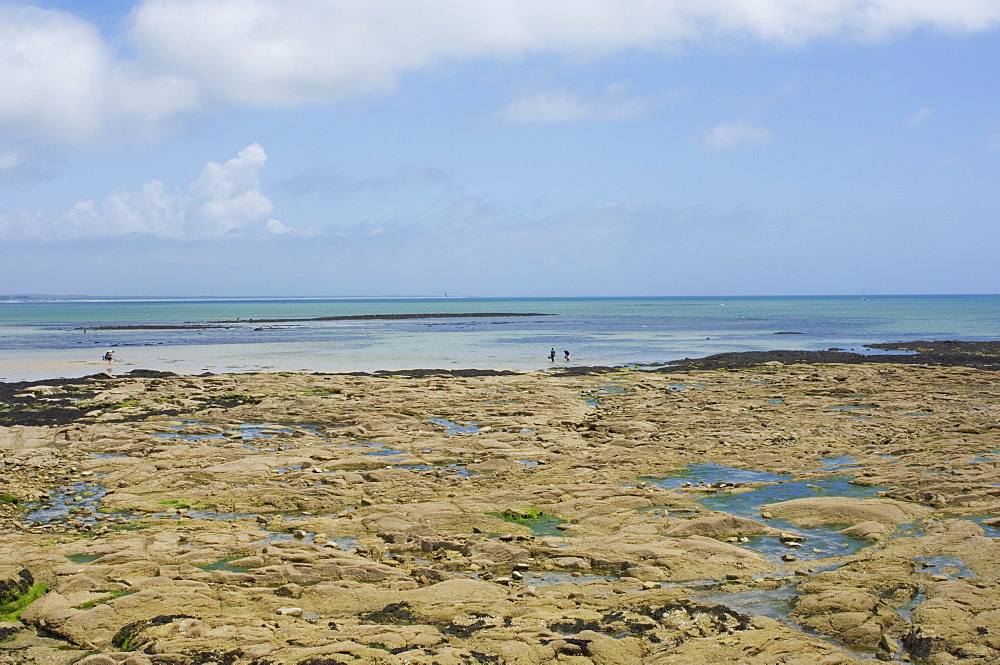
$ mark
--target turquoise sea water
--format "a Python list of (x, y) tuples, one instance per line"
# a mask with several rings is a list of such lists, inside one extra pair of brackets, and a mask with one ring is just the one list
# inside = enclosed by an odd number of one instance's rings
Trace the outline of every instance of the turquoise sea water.
[[(565, 364), (562, 350), (570, 350), (570, 364), (597, 365), (648, 364), (729, 351), (842, 348), (862, 352), (865, 343), (933, 339), (985, 340), (1000, 338), (1000, 295), (947, 296), (626, 298), (487, 298), (185, 300), (0, 302), (0, 380), (17, 380), (84, 375), (109, 368), (100, 358), (107, 349), (115, 349), (114, 372), (139, 368), (164, 369), (182, 373), (258, 371), (362, 371), (419, 368), (493, 368), (530, 369), (550, 367), (549, 348), (557, 349), (556, 365)], [(393, 320), (313, 321), (253, 323), (246, 319), (305, 318), (375, 314), (462, 313), (471, 312), (540, 313), (548, 316)], [(99, 326), (208, 324), (219, 327), (175, 330), (96, 330)]]

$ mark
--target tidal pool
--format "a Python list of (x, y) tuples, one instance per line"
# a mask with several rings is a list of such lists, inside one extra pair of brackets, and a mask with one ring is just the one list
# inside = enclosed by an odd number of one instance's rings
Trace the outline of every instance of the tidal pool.
[(921, 557), (914, 558), (914, 562), (918, 563), (917, 572), (923, 572), (944, 576), (951, 580), (965, 578), (980, 577), (975, 573), (967, 568), (963, 559), (951, 556), (939, 555), (941, 556)]
[(480, 428), (474, 423), (470, 425), (463, 425), (443, 419), (437, 418), (428, 419), (429, 422), (439, 425), (445, 428), (445, 434), (456, 434), (471, 435), (479, 432)]
[(691, 593), (696, 598), (704, 602), (720, 604), (738, 612), (753, 616), (764, 616), (777, 620), (786, 621), (791, 608), (791, 601), (798, 595), (794, 585), (791, 581), (787, 581), (776, 588), (771, 589), (763, 588), (752, 588), (735, 591), (726, 591), (716, 585), (710, 588), (694, 588)]
[(417, 464), (407, 465), (393, 465), (388, 468), (401, 469), (416, 471), (421, 471), (440, 470), (444, 472), (454, 473), (456, 476), (464, 478), (474, 476), (478, 474), (469, 470), (463, 466), (457, 464), (453, 464), (441, 466), (426, 464)]
[[(685, 475), (661, 480), (650, 480), (652, 484), (671, 489), (682, 489), (687, 485), (710, 486), (723, 483), (740, 484), (767, 482), (771, 484), (744, 492), (728, 493), (723, 491), (700, 498), (698, 502), (707, 509), (756, 520), (761, 520), (761, 505), (801, 498), (820, 496), (834, 496), (854, 498), (873, 498), (881, 488), (852, 484), (853, 476), (839, 475), (806, 481), (791, 481), (792, 476), (734, 468), (710, 463), (688, 465)], [(772, 519), (767, 522), (772, 527), (802, 536), (804, 540), (800, 547), (792, 549), (772, 536), (755, 536), (740, 545), (763, 555), (771, 562), (780, 562), (783, 555), (791, 554), (799, 560), (809, 560), (851, 554), (866, 546), (869, 542), (842, 535), (840, 530), (849, 525), (826, 525), (805, 529), (779, 519)], [(837, 470), (841, 465), (856, 463), (853, 457), (847, 455), (820, 461), (826, 466)]]
[[(318, 426), (308, 425), (298, 425), (267, 423), (242, 423), (234, 427), (225, 428), (200, 421), (192, 420), (167, 428), (171, 431), (151, 433), (154, 437), (171, 440), (176, 439), (195, 441), (214, 439), (223, 439), (233, 441), (252, 441), (258, 439), (270, 440), (279, 437), (292, 437), (298, 432), (310, 434), (318, 437), (325, 438), (324, 434)], [(199, 428), (216, 431), (188, 433), (184, 431)]]
[[(588, 406), (597, 407), (600, 399), (602, 397), (618, 394), (622, 394), (626, 392), (626, 388), (612, 384), (587, 391), (580, 396)], [(679, 386), (682, 384), (674, 384)]]
[(676, 477), (662, 479), (642, 478), (649, 483), (667, 489), (679, 489), (687, 485), (698, 485), (709, 486), (719, 483), (742, 484), (764, 482), (777, 482), (791, 479), (790, 475), (756, 471), (724, 466), (713, 463), (697, 463), (687, 465), (680, 475)]
[(911, 601), (902, 607), (895, 608), (895, 612), (907, 622), (912, 622), (912, 611), (919, 605), (926, 600), (926, 596), (922, 591), (917, 593), (916, 593)]
[(92, 523), (96, 521), (96, 517), (101, 499), (108, 493), (109, 489), (98, 484), (83, 482), (78, 482), (63, 487), (58, 490), (49, 490), (49, 505), (40, 505), (24, 515), (27, 522), (36, 522), (44, 524), (58, 521), (67, 520), (71, 518), (86, 523)]
[(707, 508), (730, 513), (735, 515), (759, 519), (761, 505), (803, 498), (822, 496), (831, 496), (853, 498), (874, 498), (883, 488), (852, 484), (853, 476), (838, 475), (806, 481), (785, 481), (759, 488), (746, 492), (730, 494), (722, 493), (704, 497), (699, 501)]
[[(855, 498), (871, 498), (877, 496), (878, 488), (851, 484), (852, 476), (832, 476), (825, 478), (807, 481), (783, 482), (740, 494), (718, 494), (702, 498), (699, 502), (710, 509), (752, 519), (760, 519), (761, 505), (816, 496), (833, 496)], [(770, 526), (802, 536), (805, 540), (798, 549), (792, 550), (773, 537), (759, 536), (752, 538), (745, 546), (764, 555), (771, 561), (779, 561), (782, 555), (792, 553), (799, 561), (852, 554), (871, 543), (846, 536), (839, 532), (845, 525), (823, 525), (811, 528), (802, 528), (780, 519), (774, 518), (767, 521)]]
[(572, 573), (561, 571), (542, 571), (535, 572), (529, 571), (524, 573), (522, 583), (537, 586), (547, 586), (561, 583), (584, 584), (595, 582), (604, 582), (617, 580), (617, 576), (590, 574), (582, 573), (574, 576)]
[[(976, 522), (984, 529), (986, 535), (993, 538), (1000, 537), (1000, 522), (993, 522), (998, 519), (997, 515), (983, 515), (981, 516), (969, 516), (961, 518), (966, 519)], [(988, 525), (987, 521), (991, 522)]]
[(526, 514), (520, 517), (516, 516), (509, 510), (502, 513), (486, 513), (505, 521), (529, 527), (532, 531), (535, 537), (541, 538), (548, 537), (572, 537), (572, 534), (568, 534), (559, 528), (562, 524), (566, 524), (566, 520), (545, 513), (533, 514)]
[(837, 457), (820, 459), (821, 466), (813, 470), (829, 469), (841, 472), (851, 471), (858, 468), (858, 462), (852, 455), (844, 455)]
[(395, 450), (386, 448), (386, 449), (371, 451), (373, 452), (363, 453), (367, 456), (394, 456), (409, 455), (410, 453), (404, 450)]

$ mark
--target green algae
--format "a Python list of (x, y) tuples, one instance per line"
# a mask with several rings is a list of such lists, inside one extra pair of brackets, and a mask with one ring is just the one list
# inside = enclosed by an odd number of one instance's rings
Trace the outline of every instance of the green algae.
[(87, 601), (75, 607), (81, 610), (86, 610), (106, 603), (121, 597), (127, 596), (137, 592), (137, 589), (123, 589), (109, 592), (108, 596)]
[(0, 621), (13, 622), (18, 621), (21, 613), (33, 602), (49, 591), (48, 587), (44, 584), (38, 583), (30, 587), (27, 592), (19, 596), (10, 602), (0, 606)]
[(552, 536), (563, 536), (568, 535), (559, 529), (560, 525), (566, 524), (566, 520), (547, 514), (538, 509), (506, 509), (497, 513), (486, 513), (504, 521), (529, 527), (537, 537)]
[(75, 563), (80, 563), (80, 564), (93, 562), (103, 556), (102, 554), (93, 554), (75, 553), (75, 554), (66, 555), (69, 560)]
[(236, 566), (230, 565), (232, 561), (237, 560), (244, 557), (235, 556), (231, 557), (227, 557), (210, 564), (197, 565), (196, 567), (206, 571), (214, 571), (216, 570), (241, 573), (249, 570), (249, 567), (243, 566)]

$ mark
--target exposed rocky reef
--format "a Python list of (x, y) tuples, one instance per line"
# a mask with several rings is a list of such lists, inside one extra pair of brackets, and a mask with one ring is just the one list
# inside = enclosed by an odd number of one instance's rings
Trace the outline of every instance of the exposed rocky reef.
[(186, 376), (152, 373), (3, 385), (0, 439), (0, 663), (170, 665), (494, 664), (665, 665), (698, 663), (848, 665), (880, 661), (988, 665), (1000, 658), (1000, 374), (974, 367), (915, 364), (784, 364), (772, 361), (739, 369), (606, 370), (601, 373), (421, 371), (372, 375), (283, 374)]

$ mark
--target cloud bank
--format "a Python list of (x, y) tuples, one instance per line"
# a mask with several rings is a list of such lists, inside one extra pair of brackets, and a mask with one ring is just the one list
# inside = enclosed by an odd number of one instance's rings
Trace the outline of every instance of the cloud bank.
[[(80, 237), (57, 242), (22, 240), (5, 243), (9, 255), (0, 264), (0, 280), (11, 292), (135, 294), (172, 296), (205, 294), (258, 296), (400, 294), (520, 295), (723, 294), (794, 294), (843, 293), (858, 286), (858, 272), (891, 292), (928, 293), (977, 283), (985, 293), (997, 282), (991, 243), (969, 244), (961, 233), (943, 236), (930, 246), (904, 222), (880, 228), (869, 219), (847, 220), (831, 218), (821, 242), (827, 251), (816, 252), (817, 238), (812, 229), (760, 215), (733, 217), (695, 208), (676, 209), (640, 204), (593, 206), (530, 219), (502, 220), (488, 207), (469, 201), (457, 205), (443, 224), (365, 223), (309, 239), (296, 234), (216, 237), (195, 243), (171, 237), (152, 244), (133, 234), (107, 238)], [(762, 261), (780, 260), (781, 270), (761, 270)], [(38, 269), (38, 265), (60, 265), (60, 270)], [(892, 244), (898, 250), (886, 255), (885, 244)], [(67, 288), (66, 274), (73, 275), (72, 288)]]
[[(593, 58), (628, 49), (671, 50), (723, 43), (759, 42), (785, 47), (828, 38), (874, 40), (921, 28), (966, 33), (995, 29), (1000, 23), (1000, 4), (983, 0), (824, 0), (548, 0), (296, 0), (146, 0), (136, 5), (126, 25), (127, 51), (117, 51), (118, 36), (105, 37), (97, 28), (71, 13), (14, 4), (0, 4), (0, 77), (6, 88), (0, 99), (0, 132), (59, 145), (88, 146), (116, 141), (153, 140), (190, 114), (219, 106), (284, 107), (330, 102), (391, 91), (401, 76), (441, 63), (547, 54)], [(516, 103), (509, 111), (513, 120), (574, 119), (586, 114), (618, 112), (625, 99), (604, 100), (603, 107), (572, 92), (557, 92)]]
[(286, 234), (295, 230), (270, 217), (275, 207), (260, 190), (260, 172), (268, 157), (260, 144), (254, 143), (223, 164), (209, 161), (198, 177), (184, 189), (169, 189), (163, 182), (152, 180), (138, 190), (113, 191), (100, 205), (91, 200), (80, 201), (58, 218), (47, 218), (35, 211), (0, 216), (0, 238), (17, 239), (60, 240), (74, 238), (119, 236), (129, 234), (145, 234), (166, 238), (208, 238), (260, 233)]

